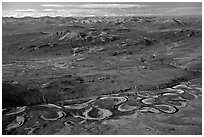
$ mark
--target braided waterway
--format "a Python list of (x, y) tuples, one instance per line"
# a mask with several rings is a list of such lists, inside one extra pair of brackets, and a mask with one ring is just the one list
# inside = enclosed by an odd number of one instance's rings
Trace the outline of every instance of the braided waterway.
[[(66, 128), (66, 133), (71, 134), (73, 129), (74, 125), (87, 123), (102, 122), (108, 119), (117, 119), (121, 116), (125, 116), (136, 113), (153, 113), (158, 114), (163, 113), (168, 115), (172, 115), (178, 112), (183, 108), (187, 106), (189, 102), (198, 98), (202, 96), (201, 88), (189, 81), (175, 86), (170, 88), (162, 89), (155, 91), (135, 91), (116, 94), (106, 95), (84, 99), (59, 101), (54, 104), (44, 104), (33, 106), (25, 106), (13, 108), (3, 109), (3, 121), (6, 121), (3, 127), (3, 134), (40, 134), (53, 133), (51, 134), (59, 133), (61, 130)], [(50, 130), (50, 132), (43, 133), (44, 130)]]

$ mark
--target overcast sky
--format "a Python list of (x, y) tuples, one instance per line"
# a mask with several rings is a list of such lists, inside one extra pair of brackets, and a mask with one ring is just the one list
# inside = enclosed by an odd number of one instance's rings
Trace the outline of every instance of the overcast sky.
[(167, 2), (150, 2), (124, 3), (92, 3), (88, 2), (84, 3), (62, 2), (54, 2), (56, 3), (50, 2), (41, 2), (43, 3), (37, 2), (3, 2), (2, 5), (2, 14), (4, 17), (7, 16), (19, 17), (30, 16), (34, 17), (45, 16), (62, 16), (66, 17), (71, 16), (110, 16), (127, 15), (125, 16), (132, 15), (140, 16), (159, 15), (193, 15), (193, 14), (197, 15), (201, 15), (202, 13), (202, 3), (200, 2), (171, 2), (173, 3)]

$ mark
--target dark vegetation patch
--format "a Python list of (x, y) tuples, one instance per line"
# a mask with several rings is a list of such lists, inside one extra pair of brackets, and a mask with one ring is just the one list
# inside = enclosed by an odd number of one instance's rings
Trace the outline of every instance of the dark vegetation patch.
[(33, 105), (43, 103), (43, 94), (39, 91), (35, 89), (28, 89), (28, 87), (25, 87), (21, 85), (15, 84), (3, 83), (2, 86), (2, 106), (3, 108), (12, 107), (22, 106), (29, 105)]

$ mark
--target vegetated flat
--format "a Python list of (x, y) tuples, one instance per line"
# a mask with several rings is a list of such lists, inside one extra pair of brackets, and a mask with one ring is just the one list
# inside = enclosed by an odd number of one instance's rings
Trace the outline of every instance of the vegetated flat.
[(2, 130), (3, 134), (114, 134), (130, 134), (134, 135), (149, 134), (160, 134), (167, 135), (174, 134), (178, 135), (191, 134), (202, 134), (202, 64), (202, 18), (197, 16), (163, 17), (129, 17), (88, 17), (80, 18), (46, 17), (34, 18), (30, 17), (20, 18), (11, 18), (3, 17), (2, 22), (3, 29), (2, 36), (3, 43), (2, 47), (3, 69), (2, 75), (3, 83), (2, 95), (3, 105)]

